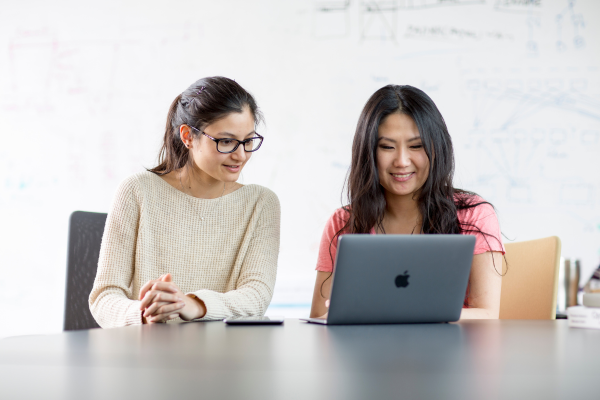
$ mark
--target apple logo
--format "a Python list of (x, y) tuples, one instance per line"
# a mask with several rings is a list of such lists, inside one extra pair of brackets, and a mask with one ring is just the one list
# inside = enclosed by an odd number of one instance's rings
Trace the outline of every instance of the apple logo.
[(406, 287), (409, 285), (408, 278), (411, 276), (408, 274), (408, 270), (403, 273), (405, 274), (399, 275), (395, 278), (395, 284), (398, 288), (402, 287)]

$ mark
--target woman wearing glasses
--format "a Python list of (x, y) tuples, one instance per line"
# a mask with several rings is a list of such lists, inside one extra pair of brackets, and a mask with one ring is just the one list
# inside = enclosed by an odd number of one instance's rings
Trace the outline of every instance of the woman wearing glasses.
[(164, 322), (178, 318), (188, 321), (195, 319), (213, 320), (236, 316), (263, 315), (269, 304), (275, 282), (279, 246), (280, 208), (277, 196), (269, 189), (256, 185), (240, 185), (237, 181), (242, 170), (254, 151), (260, 149), (263, 139), (254, 129), (261, 120), (261, 114), (253, 97), (234, 81), (223, 77), (212, 77), (198, 80), (174, 100), (168, 113), (166, 128), (158, 166), (128, 178), (120, 185), (106, 222), (95, 283), (89, 299), (90, 308), (99, 325), (104, 328), (138, 324)]
[(350, 204), (337, 210), (327, 222), (321, 241), (317, 265), (317, 275), (310, 317), (324, 317), (327, 310), (338, 237), (345, 233), (380, 234), (475, 234), (476, 242), (468, 287), (461, 318), (499, 318), (502, 258), (504, 251), (498, 222), (493, 206), (475, 194), (453, 187), (454, 158), (451, 138), (443, 118), (432, 99), (419, 89), (409, 86), (388, 85), (375, 92), (367, 102), (359, 119), (352, 147), (352, 158), (347, 187)]

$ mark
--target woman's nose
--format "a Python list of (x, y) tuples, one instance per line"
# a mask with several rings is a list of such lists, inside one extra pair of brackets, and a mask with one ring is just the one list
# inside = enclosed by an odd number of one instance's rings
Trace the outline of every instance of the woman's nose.
[(406, 167), (410, 165), (411, 163), (410, 156), (407, 150), (405, 149), (400, 149), (397, 154), (394, 160), (394, 166), (399, 167)]
[(232, 158), (237, 161), (242, 161), (242, 162), (246, 159), (247, 155), (244, 149), (244, 145), (242, 144), (240, 144), (237, 149), (233, 152), (231, 154)]

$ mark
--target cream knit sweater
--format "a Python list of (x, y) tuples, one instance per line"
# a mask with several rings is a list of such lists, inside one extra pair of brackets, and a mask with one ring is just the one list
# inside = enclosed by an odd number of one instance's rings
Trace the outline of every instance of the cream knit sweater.
[(174, 282), (183, 293), (192, 293), (205, 303), (207, 312), (203, 320), (214, 320), (234, 316), (263, 315), (269, 305), (275, 284), (280, 235), (280, 206), (277, 196), (269, 189), (256, 185), (244, 186), (231, 193), (216, 199), (201, 199), (190, 196), (174, 188), (153, 172), (141, 172), (127, 179), (120, 185), (107, 219), (102, 241), (97, 274), (89, 300), (90, 310), (101, 327), (108, 328), (142, 323), (138, 297), (140, 288), (148, 281), (170, 272)]

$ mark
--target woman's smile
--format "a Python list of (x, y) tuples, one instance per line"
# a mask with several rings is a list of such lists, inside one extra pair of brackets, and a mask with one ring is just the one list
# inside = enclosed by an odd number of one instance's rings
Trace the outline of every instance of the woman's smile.
[(223, 164), (224, 167), (229, 171), (233, 173), (236, 173), (240, 171), (240, 169), (241, 165), (229, 165)]
[(403, 182), (407, 181), (412, 178), (415, 174), (414, 172), (411, 172), (407, 173), (391, 173), (392, 176), (395, 181), (399, 182)]

